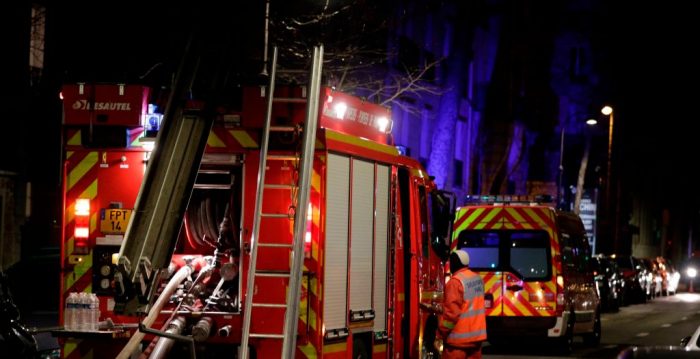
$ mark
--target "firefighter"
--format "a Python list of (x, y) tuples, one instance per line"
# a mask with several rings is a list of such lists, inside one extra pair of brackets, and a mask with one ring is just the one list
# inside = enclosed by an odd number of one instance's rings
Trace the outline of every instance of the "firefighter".
[(438, 329), (443, 339), (444, 344), (442, 358), (457, 359), (476, 359), (482, 357), (481, 352), (482, 342), (486, 340), (486, 322), (484, 306), (484, 286), (481, 277), (469, 269), (469, 254), (463, 250), (456, 250), (450, 254), (450, 269), (452, 276), (446, 285), (444, 301), (442, 307), (443, 313), (440, 319)]

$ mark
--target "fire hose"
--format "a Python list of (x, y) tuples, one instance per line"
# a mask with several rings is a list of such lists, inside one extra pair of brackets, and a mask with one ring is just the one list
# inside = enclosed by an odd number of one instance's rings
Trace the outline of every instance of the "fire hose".
[[(168, 301), (179, 285), (192, 274), (192, 269), (188, 264), (180, 268), (170, 280), (163, 291), (158, 297), (156, 301), (146, 317), (142, 322), (145, 327), (149, 327), (154, 323), (163, 307)], [(137, 330), (122, 350), (117, 357), (117, 359), (129, 359), (131, 355), (138, 347), (145, 334), (139, 330)]]

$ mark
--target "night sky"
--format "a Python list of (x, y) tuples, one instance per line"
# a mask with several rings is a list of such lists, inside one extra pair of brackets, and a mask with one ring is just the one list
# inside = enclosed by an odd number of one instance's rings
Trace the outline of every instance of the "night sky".
[[(695, 54), (700, 24), (686, 2), (673, 0), (660, 3), (619, 2), (605, 7), (603, 21), (593, 30), (596, 37), (603, 39), (598, 44), (611, 60), (602, 70), (601, 80), (611, 98), (610, 102), (615, 108), (616, 132), (616, 158), (622, 167), (629, 190), (654, 195), (660, 201), (692, 207), (700, 198), (695, 186), (699, 179), (691, 173), (697, 170), (697, 135), (690, 129), (698, 117), (695, 106), (700, 96), (698, 89), (700, 58)], [(48, 5), (45, 95), (34, 100), (56, 99), (58, 86), (64, 82), (84, 81), (113, 82), (136, 82), (157, 86), (167, 84), (179, 60), (191, 25), (201, 22), (209, 34), (205, 46), (222, 54), (219, 63), (241, 68), (260, 60), (262, 51), (263, 1), (258, 1), (233, 2), (227, 7), (202, 5), (185, 7), (173, 4), (166, 7), (146, 4), (118, 3), (107, 6), (94, 2), (78, 4), (72, 3)], [(55, 153), (59, 145), (54, 133), (39, 134), (42, 145), (31, 148), (29, 158), (41, 157), (43, 153)], [(56, 116), (51, 120), (57, 130), (59, 103), (54, 100), (40, 111), (30, 104), (42, 116)], [(24, 163), (23, 167), (38, 181), (45, 181), (58, 175), (44, 176), (45, 171)], [(32, 135), (25, 132), (24, 141)]]
[(691, 174), (698, 171), (697, 156), (700, 152), (696, 133), (692, 130), (698, 117), (697, 106), (700, 57), (696, 54), (700, 24), (693, 17), (688, 5), (680, 1), (650, 4), (629, 3), (629, 7), (619, 9), (616, 30), (613, 35), (612, 50), (615, 55), (613, 82), (617, 99), (620, 105), (618, 117), (624, 122), (621, 127), (624, 164), (631, 185), (644, 185), (641, 189), (645, 191), (653, 191), (665, 201), (675, 197), (691, 200), (674, 201), (691, 205), (700, 199), (697, 189), (698, 177)]

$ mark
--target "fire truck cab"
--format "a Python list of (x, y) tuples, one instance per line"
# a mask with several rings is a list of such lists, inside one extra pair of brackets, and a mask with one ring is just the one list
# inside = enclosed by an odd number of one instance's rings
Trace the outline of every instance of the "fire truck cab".
[[(155, 254), (171, 253), (162, 269), (155, 266), (159, 258), (148, 258), (124, 267), (143, 271), (135, 291), (125, 288), (120, 256), (130, 253), (125, 239), (138, 233), (135, 222), (150, 208), (144, 192), (173, 180), (170, 176), (147, 180), (156, 151), (167, 151), (167, 137), (162, 133), (150, 138), (169, 119), (153, 112), (151, 91), (144, 86), (100, 84), (71, 84), (64, 86), (64, 207), (61, 288), (62, 309), (71, 292), (96, 293), (100, 300), (99, 320), (103, 322), (96, 330), (60, 330), (63, 358), (130, 356), (135, 349), (150, 357), (188, 357), (193, 350), (201, 357), (235, 357), (244, 336), (248, 336), (249, 357), (268, 358), (281, 357), (285, 312), (289, 306), (297, 306), (295, 358), (415, 358), (436, 350), (432, 347), (436, 321), (433, 314), (420, 310), (420, 304), (441, 300), (444, 281), (444, 263), (448, 250), (451, 199), (439, 191), (417, 160), (401, 155), (392, 143), (389, 110), (328, 88), (321, 88), (317, 113), (319, 118), (312, 159), (308, 206), (295, 203), (300, 173), (300, 137), (304, 130), (307, 90), (300, 87), (279, 87), (273, 96), (289, 100), (271, 106), (273, 127), (270, 131), (268, 158), (262, 158), (262, 132), (268, 95), (265, 87), (241, 87), (237, 105), (218, 107), (210, 129), (206, 127), (202, 157), (195, 167), (170, 169), (182, 176), (194, 175), (193, 185), (186, 194), (182, 213), (176, 203), (161, 215), (175, 219), (169, 230), (176, 235), (172, 242), (164, 234), (154, 245)], [(294, 214), (300, 211), (306, 216), (300, 301), (286, 303), (293, 258)], [(260, 172), (264, 167), (265, 177), (258, 238), (252, 238)], [(250, 324), (246, 325), (244, 315), (246, 299), (251, 303)], [(129, 301), (137, 302), (139, 317), (130, 315)], [(250, 253), (257, 244), (257, 262)], [(65, 321), (69, 312), (63, 311), (60, 320)], [(106, 327), (107, 317), (115, 324)]]
[(586, 344), (596, 345), (600, 342), (601, 329), (599, 300), (589, 261), (591, 252), (581, 219), (575, 214), (558, 210), (546, 204), (544, 196), (468, 196), (466, 204), (457, 210), (453, 230), (453, 248), (465, 249), (470, 255), (470, 268), (481, 275), (485, 286), (488, 340), (493, 344), (506, 344), (509, 338), (534, 336), (553, 339), (562, 350), (568, 352), (571, 348), (574, 335), (582, 335)]

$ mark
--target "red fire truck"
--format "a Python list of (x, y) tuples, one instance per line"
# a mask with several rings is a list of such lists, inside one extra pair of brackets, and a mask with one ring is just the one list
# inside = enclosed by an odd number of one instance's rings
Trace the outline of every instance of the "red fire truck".
[[(99, 331), (59, 330), (64, 358), (127, 356), (139, 351), (150, 357), (180, 357), (195, 353), (201, 357), (248, 357), (369, 358), (415, 358), (434, 353), (435, 316), (419, 308), (441, 301), (444, 276), (443, 264), (449, 249), (451, 198), (437, 189), (418, 161), (400, 154), (392, 143), (390, 113), (385, 108), (324, 87), (274, 87), (274, 79), (267, 87), (241, 87), (237, 105), (217, 105), (206, 123), (200, 125), (191, 111), (203, 108), (192, 100), (177, 108), (171, 99), (162, 121), (150, 108), (151, 91), (146, 86), (71, 84), (63, 87), (65, 156), (61, 307), (72, 292), (95, 292), (100, 300)], [(309, 144), (301, 138), (312, 133)], [(200, 156), (196, 141), (202, 141)], [(308, 200), (298, 198), (305, 191)]]

